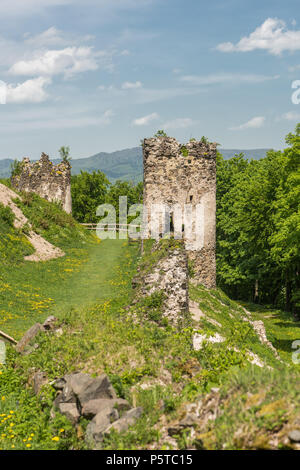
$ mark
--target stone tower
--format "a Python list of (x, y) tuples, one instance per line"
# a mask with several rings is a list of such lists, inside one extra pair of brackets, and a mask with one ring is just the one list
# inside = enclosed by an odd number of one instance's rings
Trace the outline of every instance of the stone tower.
[[(192, 140), (183, 146), (174, 138), (166, 137), (144, 139), (143, 149), (144, 171), (144, 206), (146, 210), (146, 216), (149, 228), (154, 220), (159, 228), (159, 233), (174, 232), (175, 238), (183, 237), (186, 249), (194, 271), (194, 278), (208, 288), (213, 288), (216, 284), (216, 150), (216, 144), (203, 141)], [(162, 216), (155, 213), (154, 205), (161, 204), (169, 208)], [(178, 221), (178, 212), (186, 214)], [(151, 237), (148, 229), (145, 237)]]
[(40, 160), (36, 162), (30, 162), (29, 158), (24, 158), (21, 164), (21, 169), (20, 173), (11, 178), (13, 188), (17, 189), (18, 191), (33, 192), (50, 201), (54, 201), (61, 202), (63, 209), (68, 213), (72, 213), (71, 186), (71, 167), (69, 162), (61, 161), (58, 165), (54, 165), (49, 159), (49, 156), (44, 153), (42, 153)]

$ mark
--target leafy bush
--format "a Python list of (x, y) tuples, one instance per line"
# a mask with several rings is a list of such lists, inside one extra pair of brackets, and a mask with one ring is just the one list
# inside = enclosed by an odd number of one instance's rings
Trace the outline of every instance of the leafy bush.
[(15, 217), (12, 211), (9, 207), (5, 206), (4, 205), (0, 203), (0, 220), (4, 223), (12, 227)]

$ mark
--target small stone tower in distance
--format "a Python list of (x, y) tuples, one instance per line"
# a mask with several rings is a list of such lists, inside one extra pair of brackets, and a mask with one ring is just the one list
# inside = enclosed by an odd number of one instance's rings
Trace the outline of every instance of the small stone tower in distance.
[(30, 162), (29, 158), (24, 158), (20, 166), (20, 172), (11, 178), (12, 187), (19, 191), (32, 192), (37, 194), (41, 197), (50, 201), (60, 202), (64, 210), (68, 213), (72, 213), (71, 184), (71, 167), (69, 162), (62, 161), (58, 165), (54, 165), (49, 159), (49, 156), (44, 153), (42, 153), (40, 160), (35, 162)]
[[(192, 140), (184, 145), (179, 144), (176, 139), (171, 137), (160, 136), (152, 138), (145, 139), (143, 145), (144, 175), (144, 204), (148, 226), (152, 224), (159, 226), (159, 232), (162, 236), (167, 232), (173, 232), (175, 238), (179, 238), (179, 231), (184, 240), (187, 253), (193, 269), (195, 280), (210, 289), (216, 286), (216, 151), (217, 144), (207, 142), (204, 138), (200, 141)], [(163, 215), (155, 213), (154, 205), (163, 205), (169, 208)], [(184, 214), (181, 219), (176, 215), (180, 213)], [(147, 237), (152, 237), (147, 229)]]

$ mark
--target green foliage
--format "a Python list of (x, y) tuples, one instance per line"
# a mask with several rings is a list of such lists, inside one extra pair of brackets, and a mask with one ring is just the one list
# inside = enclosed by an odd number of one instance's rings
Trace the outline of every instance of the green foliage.
[[(107, 203), (113, 205), (116, 211), (117, 223), (119, 220), (119, 198), (126, 196), (127, 198), (127, 211), (133, 204), (142, 204), (143, 200), (143, 183), (139, 183), (135, 186), (132, 182), (128, 182), (117, 180), (114, 184), (110, 185), (104, 201)], [(127, 223), (130, 223), (138, 214), (135, 216), (128, 216)]]
[(1, 202), (0, 204), (0, 219), (2, 223), (7, 225), (11, 227), (13, 227), (13, 224), (15, 217), (11, 209), (7, 206), (4, 206)]
[(155, 138), (162, 137), (167, 137), (167, 135), (165, 131), (163, 130), (158, 130), (154, 135)]
[(70, 154), (70, 147), (68, 146), (63, 146), (59, 149), (59, 153), (61, 158), (63, 162), (70, 162), (71, 159)]
[(181, 154), (185, 157), (188, 157), (189, 155), (189, 154), (188, 150), (186, 146), (182, 145), (180, 150)]
[(50, 407), (54, 397), (53, 390), (43, 394), (43, 400), (33, 394), (31, 390), (26, 387), (26, 377), (23, 376), (21, 370), (16, 370), (12, 367), (0, 368), (0, 441), (2, 450), (64, 450), (68, 449), (74, 445), (76, 441), (76, 432), (68, 420), (63, 416), (59, 414), (55, 415), (54, 419), (50, 419)]
[[(15, 217), (10, 208), (3, 206), (0, 202), (0, 231), (1, 235), (0, 242), (0, 250), (1, 264), (3, 267), (18, 264), (22, 262), (24, 257), (33, 253), (33, 248), (26, 238), (25, 235), (25, 230), (16, 229), (13, 224)], [(0, 280), (1, 278), (1, 269), (0, 271)]]
[(100, 171), (93, 171), (92, 173), (82, 172), (78, 175), (72, 177), (71, 185), (73, 213), (75, 218), (80, 222), (84, 222), (88, 223), (97, 222), (96, 210), (98, 206), (105, 203), (109, 182), (105, 175)]
[[(116, 209), (117, 223), (119, 219), (119, 196), (127, 196), (127, 208), (134, 204), (142, 203), (143, 195), (143, 184), (139, 182), (136, 186), (131, 182), (118, 180), (112, 185), (101, 171), (95, 171), (91, 173), (83, 172), (79, 175), (73, 176), (71, 188), (72, 194), (73, 215), (78, 222), (87, 223), (95, 223), (100, 220), (96, 215), (96, 211), (98, 206), (105, 203), (110, 204)], [(134, 216), (128, 219), (128, 223), (135, 218)]]
[(138, 304), (139, 309), (139, 314), (141, 314), (150, 320), (156, 322), (165, 326), (168, 324), (167, 320), (163, 318), (163, 304), (166, 297), (164, 291), (157, 290), (150, 295), (143, 298)]
[(297, 313), (300, 309), (298, 304), (300, 253), (300, 233), (299, 229), (300, 213), (299, 169), (300, 161), (300, 127), (296, 126), (296, 133), (287, 135), (287, 143), (291, 146), (282, 152), (269, 151), (266, 157), (258, 161), (247, 162), (240, 154), (226, 161), (218, 154), (217, 161), (217, 271), (219, 284), (232, 296), (254, 301), (273, 303)]
[(17, 199), (13, 202), (19, 207), (30, 222), (34, 231), (42, 236), (55, 245), (61, 247), (61, 248), (80, 245), (84, 240), (89, 238), (89, 234), (87, 234), (86, 230), (77, 223), (72, 216), (64, 211), (59, 203), (52, 203), (44, 199), (33, 193), (22, 193), (22, 199)]
[(208, 421), (206, 425), (201, 427), (201, 432), (196, 429), (197, 438), (195, 442), (197, 449), (221, 450), (245, 450), (292, 449), (292, 445), (287, 439), (287, 434), (293, 427), (297, 428), (296, 424), (300, 409), (299, 392), (299, 375), (287, 368), (270, 369), (266, 368), (261, 369), (250, 367), (240, 370), (232, 370), (228, 375), (227, 380), (222, 389), (219, 399), (219, 406), (222, 410), (214, 421)]
[(19, 176), (20, 175), (22, 171), (23, 164), (22, 162), (15, 159), (11, 164), (11, 169), (10, 167), (11, 173), (11, 177)]

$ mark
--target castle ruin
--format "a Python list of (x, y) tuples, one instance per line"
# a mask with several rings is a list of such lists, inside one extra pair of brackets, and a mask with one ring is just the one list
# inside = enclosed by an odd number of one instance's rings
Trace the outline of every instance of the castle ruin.
[(58, 165), (54, 165), (49, 159), (49, 156), (44, 153), (42, 153), (40, 160), (36, 162), (30, 162), (29, 158), (24, 158), (20, 165), (20, 173), (14, 175), (11, 180), (13, 188), (19, 191), (33, 192), (46, 199), (53, 202), (55, 201), (61, 203), (64, 210), (68, 213), (72, 213), (71, 184), (71, 167), (69, 162), (65, 161), (60, 162)]
[[(216, 148), (217, 144), (208, 142), (204, 140), (199, 141), (193, 140), (182, 146), (175, 138), (161, 136), (163, 137), (145, 139), (143, 146), (144, 174), (144, 205), (148, 224), (147, 227), (155, 222), (159, 228), (160, 235), (171, 232), (178, 235), (178, 231), (182, 232), (181, 236), (184, 240), (187, 253), (194, 272), (194, 278), (208, 288), (216, 287)], [(163, 205), (169, 209), (163, 216), (155, 214), (154, 205)], [(178, 208), (185, 217), (176, 221), (176, 212)], [(187, 233), (186, 225), (192, 219), (192, 229)], [(151, 237), (149, 231), (146, 237)], [(190, 212), (185, 212), (187, 207)]]

